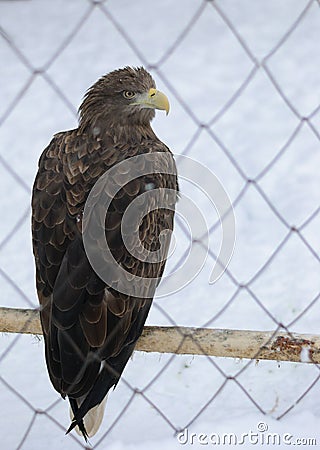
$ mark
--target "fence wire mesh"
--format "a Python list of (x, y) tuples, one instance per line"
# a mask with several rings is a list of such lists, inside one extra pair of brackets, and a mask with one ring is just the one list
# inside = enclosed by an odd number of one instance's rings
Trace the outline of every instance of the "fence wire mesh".
[[(171, 118), (156, 121), (158, 133), (175, 153), (195, 158), (216, 173), (230, 195), (237, 222), (237, 241), (233, 258), (220, 279), (213, 285), (208, 284), (206, 270), (175, 296), (155, 300), (149, 322), (161, 325), (264, 329), (290, 332), (297, 331), (317, 333), (319, 314), (319, 233), (320, 209), (319, 202), (320, 80), (318, 71), (320, 30), (320, 1), (271, 3), (202, 1), (192, 2), (124, 2), (84, 0), (56, 3), (32, 1), (0, 2), (0, 38), (1, 64), (0, 151), (2, 225), (0, 239), (0, 273), (3, 301), (6, 306), (38, 307), (34, 293), (29, 225), (31, 188), (38, 157), (53, 133), (74, 126), (81, 94), (98, 76), (115, 68), (129, 64), (145, 66), (170, 97), (173, 106)], [(111, 399), (103, 431), (92, 442), (93, 448), (104, 448), (131, 420), (140, 433), (145, 433), (133, 414), (155, 414), (150, 423), (166, 438), (211, 417), (219, 410), (235, 407), (225, 402), (239, 395), (245, 406), (235, 404), (244, 414), (252, 410), (281, 419), (319, 390), (320, 368), (316, 363), (297, 367), (290, 394), (279, 375), (271, 372), (254, 381), (255, 360), (235, 363), (203, 355), (199, 346), (199, 357), (194, 360), (172, 354), (158, 359), (151, 355), (135, 356), (136, 371), (132, 376), (126, 371), (118, 388), (122, 392), (116, 401)], [(35, 353), (41, 353), (41, 348), (18, 335), (2, 337), (0, 385), (4, 401), (16, 405), (23, 428), (17, 435), (12, 448), (29, 449), (35, 432), (43, 442), (59, 433), (71, 448), (88, 448), (77, 436), (63, 436), (68, 420), (59, 411), (67, 407), (63, 400), (45, 396), (51, 388), (45, 379), (39, 393), (33, 377), (45, 377), (42, 353), (32, 375), (19, 376), (31, 363)], [(173, 268), (182, 265), (190, 244), (202, 248), (202, 239), (191, 239), (185, 225), (177, 219), (177, 235), (184, 250), (176, 253)], [(214, 239), (221, 222), (209, 213), (209, 237)], [(164, 402), (162, 397), (174, 395), (173, 402), (187, 403), (186, 412)], [(279, 382), (277, 393), (268, 403), (261, 393)], [(209, 247), (206, 269), (217, 260), (216, 246)], [(187, 387), (190, 367), (198, 383)], [(286, 374), (290, 373), (283, 363), (280, 368)], [(266, 16), (275, 22), (267, 24)]]

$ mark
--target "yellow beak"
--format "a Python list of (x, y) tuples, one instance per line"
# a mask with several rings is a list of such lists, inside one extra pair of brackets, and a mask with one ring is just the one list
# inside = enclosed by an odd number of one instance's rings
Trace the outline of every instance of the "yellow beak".
[(153, 88), (152, 88), (147, 92), (149, 93), (140, 94), (137, 98), (135, 102), (132, 104), (140, 105), (146, 108), (152, 108), (154, 109), (165, 110), (167, 115), (169, 112), (170, 107), (168, 99), (165, 94)]

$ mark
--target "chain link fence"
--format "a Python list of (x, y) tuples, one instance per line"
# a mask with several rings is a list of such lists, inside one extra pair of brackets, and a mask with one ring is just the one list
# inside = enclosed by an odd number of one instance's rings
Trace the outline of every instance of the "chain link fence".
[[(203, 269), (193, 281), (174, 295), (155, 299), (149, 322), (156, 325), (230, 329), (269, 330), (272, 337), (295, 332), (318, 334), (320, 285), (319, 280), (319, 237), (320, 89), (319, 62), (320, 16), (319, 1), (273, 3), (196, 1), (192, 2), (118, 2), (90, 0), (51, 3), (32, 1), (0, 1), (1, 100), (0, 113), (0, 154), (2, 222), (0, 240), (0, 272), (3, 306), (37, 308), (33, 279), (29, 224), (31, 187), (38, 157), (53, 133), (75, 126), (78, 103), (86, 88), (102, 74), (127, 64), (144, 65), (171, 99), (173, 113), (168, 119), (156, 118), (156, 132), (176, 153), (196, 159), (215, 173), (229, 194), (237, 223), (237, 239), (233, 259), (215, 284), (208, 284), (210, 267), (217, 261), (220, 218), (208, 210), (208, 229), (211, 242)], [(301, 360), (312, 364), (282, 364), (277, 374), (267, 365), (259, 379), (254, 376), (256, 358), (238, 362), (211, 357), (198, 343), (200, 357), (136, 354), (117, 387), (120, 393), (111, 395), (102, 431), (92, 442), (92, 448), (105, 448), (127, 429), (137, 427), (136, 446), (146, 426), (154, 429), (148, 439), (169, 438), (202, 420), (222, 415), (221, 411), (235, 408), (229, 400), (239, 397), (234, 403), (242, 415), (252, 411), (282, 420), (319, 393), (320, 366), (301, 353)], [(41, 351), (42, 345), (21, 334), (1, 336), (0, 381), (3, 404), (10, 403), (19, 416), (19, 431), (12, 448), (21, 449), (34, 448), (35, 437), (53, 448), (63, 444), (70, 448), (88, 448), (77, 436), (62, 436), (69, 419), (65, 417), (66, 403), (50, 394)], [(169, 270), (182, 266), (190, 245), (198, 247), (201, 259), (202, 240), (190, 236), (184, 222), (176, 218), (176, 240), (180, 242)], [(29, 372), (35, 353), (39, 355), (33, 371)], [(136, 413), (145, 417), (144, 424), (137, 424)], [(279, 351), (288, 343), (278, 340)], [(267, 401), (263, 394), (264, 390), (271, 391)], [(39, 392), (33, 377), (39, 377)], [(206, 206), (205, 200), (199, 197), (199, 203)], [(271, 389), (279, 382), (276, 393)], [(295, 381), (283, 382), (293, 376)], [(288, 346), (288, 352), (298, 350)]]

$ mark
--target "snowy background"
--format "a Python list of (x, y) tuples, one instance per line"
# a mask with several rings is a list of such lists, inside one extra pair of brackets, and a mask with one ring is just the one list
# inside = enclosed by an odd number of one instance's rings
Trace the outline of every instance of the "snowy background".
[[(1, 216), (0, 239), (0, 281), (2, 306), (37, 307), (30, 230), (30, 194), (39, 156), (53, 134), (77, 126), (76, 112), (85, 91), (102, 74), (126, 65), (144, 65), (151, 71), (159, 88), (168, 95), (171, 105), (170, 116), (158, 113), (154, 123), (155, 132), (177, 154), (185, 154), (207, 166), (220, 180), (233, 202), (236, 221), (236, 246), (228, 271), (212, 286), (208, 281), (219, 243), (219, 229), (213, 230), (209, 255), (200, 274), (182, 290), (155, 301), (147, 324), (197, 326), (274, 331), (283, 323), (291, 331), (319, 334), (320, 312), (319, 239), (320, 145), (320, 10), (318, 1), (278, 0), (231, 0), (212, 2), (189, 0), (112, 0), (105, 2), (81, 0), (33, 0), (29, 1), (0, 1), (0, 202)], [(126, 449), (203, 448), (199, 443), (181, 445), (173, 434), (188, 425), (190, 433), (259, 433), (260, 444), (245, 446), (256, 448), (263, 447), (257, 424), (264, 421), (271, 433), (290, 433), (295, 438), (316, 438), (319, 446), (320, 396), (319, 367), (314, 365), (155, 354), (137, 353), (127, 365), (122, 382), (109, 397), (105, 418), (100, 431), (91, 441), (94, 448), (114, 450)], [(76, 449), (85, 447), (78, 436), (63, 436), (69, 423), (68, 406), (51, 387), (45, 368), (42, 339), (33, 336), (1, 334), (0, 342), (1, 449)], [(167, 269), (174, 268), (190, 244), (180, 223), (176, 224), (175, 237), (178, 244)], [(216, 222), (215, 212), (208, 209), (201, 193), (182, 182), (181, 186), (203, 210), (210, 227)], [(289, 448), (284, 443), (276, 448)]]

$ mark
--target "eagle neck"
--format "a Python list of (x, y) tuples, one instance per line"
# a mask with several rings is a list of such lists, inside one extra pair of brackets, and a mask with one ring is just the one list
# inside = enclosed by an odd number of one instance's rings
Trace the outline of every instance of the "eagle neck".
[(145, 139), (156, 139), (156, 136), (151, 127), (150, 124), (141, 124), (131, 125), (127, 124), (125, 125), (119, 125), (112, 127), (108, 130), (108, 134), (113, 137), (114, 142), (138, 143)]

